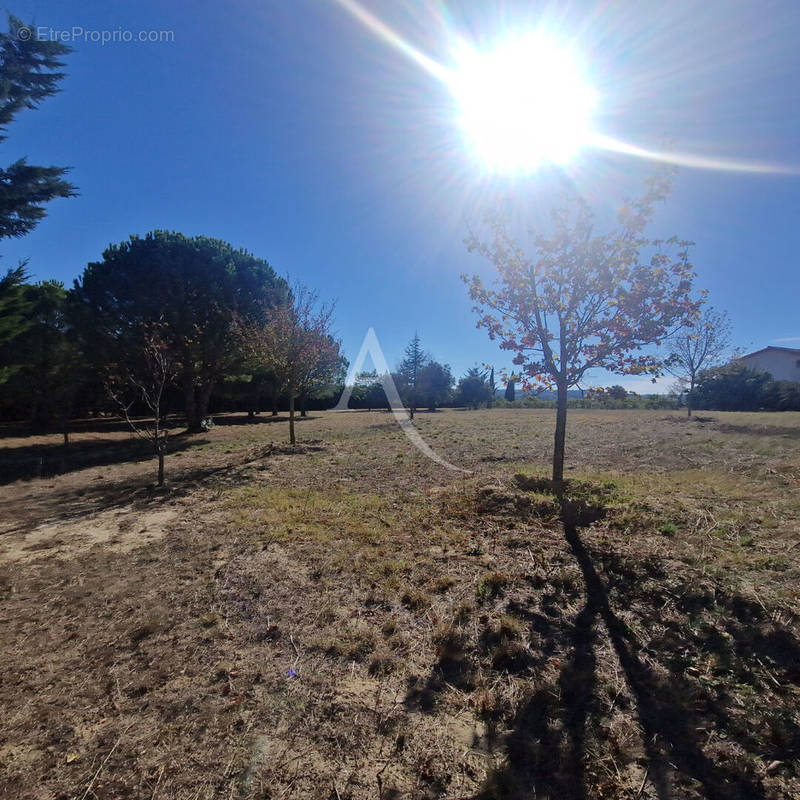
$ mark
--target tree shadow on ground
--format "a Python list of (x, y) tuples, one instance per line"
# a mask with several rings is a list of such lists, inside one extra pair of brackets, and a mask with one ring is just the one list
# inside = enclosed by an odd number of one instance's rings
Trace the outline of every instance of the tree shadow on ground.
[(476, 665), (469, 639), (462, 631), (452, 628), (436, 638), (438, 657), (433, 669), (426, 679), (412, 675), (408, 681), (405, 702), (407, 707), (427, 713), (435, 712), (439, 695), (450, 687), (455, 687), (462, 691), (472, 691), (474, 687)]
[(589, 608), (602, 619), (635, 701), (651, 779), (659, 798), (670, 798), (673, 781), (669, 774), (670, 766), (702, 785), (704, 796), (712, 800), (732, 800), (744, 797), (753, 798), (764, 797), (764, 790), (755, 779), (709, 759), (705, 754), (698, 739), (698, 729), (704, 730), (696, 711), (685, 701), (693, 696), (692, 688), (675, 673), (668, 678), (656, 673), (637, 653), (635, 643), (631, 642), (626, 624), (622, 622), (612, 609), (606, 589), (580, 536), (577, 527), (565, 522), (565, 536), (581, 568), (587, 591)]
[[(264, 414), (260, 414), (250, 417), (245, 414), (230, 415), (226, 415), (213, 418), (216, 425), (223, 427), (246, 425), (254, 425), (280, 423), (289, 424), (289, 418), (288, 411), (278, 415)], [(295, 424), (313, 420), (315, 418), (311, 412), (307, 416), (303, 417), (298, 414), (295, 417)]]
[(719, 423), (714, 426), (719, 432), (762, 437), (776, 437), (793, 439), (797, 440), (800, 439), (800, 427), (794, 427), (765, 424), (755, 424), (751, 425)]
[[(166, 485), (160, 489), (155, 486), (156, 462), (149, 450), (143, 457), (152, 457), (152, 471), (118, 480), (97, 482), (87, 480), (81, 486), (52, 484), (44, 492), (36, 493), (35, 500), (23, 507), (15, 497), (0, 502), (0, 519), (14, 520), (14, 524), (5, 526), (2, 534), (24, 532), (44, 522), (62, 522), (79, 519), (118, 508), (131, 507), (141, 509), (171, 502), (188, 495), (207, 484), (215, 488), (241, 484), (243, 471), (269, 463), (270, 458), (276, 456), (297, 456), (326, 449), (324, 444), (316, 440), (290, 445), (278, 445), (270, 443), (257, 451), (250, 451), (246, 457), (232, 463), (214, 463), (197, 466), (181, 466), (178, 462), (170, 463), (169, 456), (176, 450), (170, 450), (167, 456)], [(185, 437), (186, 446), (200, 445), (208, 442), (199, 438)]]
[[(792, 631), (775, 621), (765, 609), (738, 595), (721, 593), (691, 579), (670, 576), (658, 560), (616, 553), (606, 542), (589, 548), (581, 538), (579, 526), (589, 524), (593, 515), (587, 505), (562, 500), (561, 524), (571, 552), (579, 566), (585, 589), (585, 603), (574, 617), (559, 617), (517, 607), (508, 609), (529, 622), (532, 641), (541, 655), (538, 665), (559, 663), (558, 677), (534, 681), (535, 688), (511, 720), (503, 765), (491, 772), (478, 796), (482, 800), (531, 800), (545, 798), (568, 800), (611, 795), (599, 787), (598, 765), (602, 751), (610, 749), (596, 668), (599, 643), (609, 643), (621, 671), (625, 695), (630, 703), (629, 714), (638, 727), (644, 754), (637, 766), (643, 778), (636, 797), (756, 800), (769, 796), (755, 762), (793, 764), (800, 756), (800, 730), (794, 712), (794, 691), (800, 680), (800, 643)], [(741, 709), (732, 696), (745, 684), (751, 700), (762, 695), (770, 683), (770, 708)], [(616, 608), (641, 629), (659, 633), (642, 645)], [(719, 668), (706, 677), (697, 667), (713, 658)]]
[[(94, 417), (69, 421), (68, 429), (70, 434), (79, 434), (88, 433), (107, 434), (125, 432), (130, 432), (130, 427), (124, 419), (111, 416), (107, 417)], [(56, 428), (41, 428), (32, 426), (27, 422), (5, 422), (0, 423), (0, 440), (10, 438), (25, 438), (37, 436), (61, 436), (64, 432)]]
[[(39, 478), (48, 478), (84, 469), (145, 460), (154, 456), (153, 446), (151, 442), (131, 434), (130, 438), (120, 439), (97, 439), (73, 441), (67, 446), (60, 444), (34, 444), (3, 448), (3, 457), (0, 466), (0, 486), (19, 480), (27, 480)], [(167, 448), (167, 457), (209, 442), (206, 438), (178, 434), (169, 436)]]
[(109, 510), (128, 508), (142, 510), (170, 503), (188, 494), (224, 468), (210, 466), (198, 468), (170, 470), (168, 463), (166, 486), (160, 489), (154, 486), (156, 468), (154, 459), (152, 475), (96, 483), (90, 482), (80, 488), (73, 485), (55, 486), (37, 496), (35, 502), (22, 509), (18, 500), (14, 498), (0, 502), (0, 518), (14, 521), (13, 525), (4, 526), (3, 535), (29, 531), (42, 523), (63, 523), (91, 517)]

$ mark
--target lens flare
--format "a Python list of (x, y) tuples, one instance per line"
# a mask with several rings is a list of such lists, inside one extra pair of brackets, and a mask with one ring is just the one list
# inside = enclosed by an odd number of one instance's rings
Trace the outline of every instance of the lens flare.
[(597, 101), (597, 94), (587, 85), (573, 53), (540, 33), (503, 43), (488, 51), (480, 51), (462, 45), (457, 56), (457, 66), (451, 73), (448, 84), (459, 106), (461, 127), (472, 151), (482, 163), (497, 171), (519, 171), (538, 167), (544, 160), (564, 165), (588, 142), (591, 130), (591, 117)]
[(332, 0), (372, 34), (396, 50), (448, 88), (459, 106), (461, 126), (473, 152), (489, 167), (496, 170), (526, 170), (546, 161), (564, 164), (583, 147), (696, 169), (772, 175), (800, 175), (800, 166), (650, 149), (599, 133), (591, 129), (591, 116), (600, 99), (585, 81), (574, 55), (569, 49), (540, 33), (485, 51), (479, 51), (461, 43), (454, 49), (455, 65), (450, 69), (423, 53), (356, 0)]

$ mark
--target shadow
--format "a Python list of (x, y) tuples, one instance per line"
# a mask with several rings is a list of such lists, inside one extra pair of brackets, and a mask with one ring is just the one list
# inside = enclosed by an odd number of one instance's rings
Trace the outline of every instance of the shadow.
[[(576, 613), (551, 602), (555, 578), (529, 577), (533, 591), (526, 602), (508, 602), (506, 611), (527, 622), (534, 659), (534, 689), (506, 725), (505, 760), (490, 773), (476, 797), (482, 800), (584, 799), (601, 796), (620, 796), (621, 786), (608, 776), (617, 764), (613, 742), (607, 738), (610, 708), (638, 729), (643, 754), (636, 788), (630, 796), (668, 798), (702, 797), (711, 800), (758, 800), (776, 796), (776, 786), (765, 787), (765, 765), (793, 776), (800, 753), (800, 729), (795, 712), (800, 673), (800, 642), (791, 628), (779, 621), (789, 612), (774, 615), (761, 605), (711, 583), (703, 574), (675, 574), (657, 557), (632, 548), (620, 553), (600, 536), (588, 547), (579, 531), (605, 515), (601, 503), (567, 498), (562, 492), (560, 524), (583, 583), (585, 602)], [(610, 704), (608, 666), (601, 685), (598, 675), (597, 652), (600, 646), (609, 645), (619, 669), (616, 694)], [(537, 492), (549, 487), (534, 478), (527, 488)]]
[(693, 423), (702, 424), (716, 421), (716, 417), (706, 416), (702, 416), (693, 412), (691, 418), (684, 413), (679, 416), (674, 416), (660, 417), (659, 421), (678, 425), (695, 424)]
[(800, 427), (794, 427), (764, 424), (742, 425), (722, 423), (715, 425), (715, 429), (723, 433), (731, 433), (736, 434), (762, 437), (767, 436), (786, 438), (796, 440), (800, 440)]
[(469, 639), (463, 630), (453, 626), (436, 639), (437, 653), (437, 660), (427, 680), (413, 675), (408, 679), (405, 703), (407, 708), (428, 713), (435, 712), (439, 695), (451, 685), (462, 691), (472, 691), (475, 686), (476, 666), (472, 657)]
[[(281, 423), (289, 423), (288, 416), (265, 414), (261, 414), (251, 417), (244, 415), (214, 417), (214, 426), (225, 427), (247, 425), (255, 425)], [(298, 416), (295, 421), (301, 421)]]
[(36, 502), (30, 508), (20, 510), (20, 502), (14, 498), (0, 502), (0, 517), (14, 521), (13, 527), (6, 527), (0, 536), (27, 531), (42, 523), (63, 522), (72, 521), (107, 511), (127, 507), (138, 509), (150, 508), (188, 495), (199, 485), (221, 472), (229, 470), (229, 466), (186, 469), (171, 468), (167, 458), (166, 487), (155, 488), (156, 462), (154, 458), (152, 472), (143, 477), (94, 484), (90, 483), (82, 487), (66, 486), (52, 488), (36, 497)]
[[(113, 416), (70, 420), (68, 428), (69, 434), (90, 434), (105, 435), (132, 432), (126, 420)], [(253, 425), (269, 423), (289, 423), (288, 411), (274, 416), (269, 412), (263, 412), (250, 418), (246, 412), (226, 412), (218, 415), (210, 414), (215, 426), (224, 426)], [(48, 436), (61, 438), (64, 432), (56, 428), (35, 428), (26, 422), (0, 421), (0, 440), (12, 438), (26, 438)], [(172, 432), (172, 436), (189, 435), (186, 429), (186, 420), (184, 415), (168, 415), (166, 425)], [(315, 418), (312, 411), (305, 417), (301, 417), (298, 411), (295, 418), (297, 423)]]
[(705, 797), (711, 800), (736, 800), (743, 797), (755, 799), (765, 797), (764, 789), (756, 779), (713, 762), (706, 756), (698, 741), (697, 731), (704, 729), (694, 711), (684, 700), (695, 695), (694, 689), (673, 673), (670, 683), (657, 674), (639, 657), (628, 627), (617, 616), (611, 607), (606, 589), (574, 524), (564, 521), (564, 533), (583, 575), (589, 606), (603, 621), (631, 692), (634, 696), (652, 783), (659, 798), (670, 798), (672, 781), (669, 771), (671, 765), (702, 785)]
[[(282, 423), (289, 424), (289, 418), (288, 413), (284, 413), (274, 416), (270, 413), (264, 414), (263, 413), (250, 417), (245, 414), (227, 415), (217, 417), (213, 417), (215, 425), (223, 427), (245, 425), (253, 425)], [(303, 422), (310, 421), (316, 419), (311, 412), (305, 417), (300, 416), (298, 412), (295, 417), (295, 424)]]
[[(94, 439), (73, 441), (67, 446), (60, 444), (34, 444), (3, 448), (3, 457), (0, 466), (0, 486), (20, 480), (45, 479), (83, 469), (144, 460), (154, 457), (153, 446), (151, 442), (131, 434), (129, 439)], [(208, 444), (209, 439), (177, 433), (169, 437), (166, 457), (200, 445)]]
[(564, 708), (564, 722), (569, 738), (567, 760), (571, 767), (565, 783), (563, 796), (581, 798), (585, 797), (585, 763), (586, 757), (587, 721), (593, 708), (596, 670), (596, 658), (594, 650), (595, 638), (595, 616), (592, 608), (588, 603), (578, 615), (575, 621), (573, 636), (573, 654), (571, 660), (561, 673), (559, 683), (561, 696), (569, 699)]
[[(126, 432), (130, 432), (130, 426), (123, 419), (115, 417), (94, 417), (70, 421), (68, 430), (70, 434), (80, 434), (89, 433), (106, 434)], [(24, 438), (46, 436), (62, 437), (62, 431), (55, 429), (44, 429), (32, 427), (28, 422), (6, 422), (0, 423), (0, 440), (10, 438)]]
[[(504, 742), (506, 757), (501, 767), (491, 771), (484, 785), (475, 797), (479, 800), (535, 800), (540, 797), (562, 800), (587, 800), (585, 766), (590, 756), (587, 749), (588, 725), (595, 705), (596, 663), (596, 614), (589, 605), (585, 605), (571, 624), (567, 619), (557, 620), (535, 614), (530, 614), (531, 630), (538, 638), (543, 654), (538, 667), (559, 661), (553, 658), (553, 653), (572, 652), (554, 681), (536, 681), (536, 690), (516, 713)], [(517, 607), (513, 613), (525, 616), (524, 611)]]
[[(229, 463), (184, 467), (179, 462), (170, 462), (170, 456), (178, 451), (170, 449), (167, 454), (166, 485), (160, 488), (155, 486), (157, 460), (148, 451), (145, 457), (152, 458), (152, 471), (122, 480), (98, 483), (88, 482), (79, 487), (56, 484), (37, 494), (35, 502), (22, 509), (17, 498), (0, 501), (0, 518), (14, 520), (14, 526), (6, 528), (1, 535), (25, 531), (43, 522), (68, 521), (127, 506), (140, 508), (185, 497), (212, 479), (219, 485), (240, 485), (242, 470), (255, 463), (263, 462), (272, 456), (300, 456), (325, 449), (324, 445), (317, 440), (299, 443), (295, 446), (270, 444), (245, 460)], [(183, 439), (186, 447), (207, 444), (209, 440), (188, 436)]]

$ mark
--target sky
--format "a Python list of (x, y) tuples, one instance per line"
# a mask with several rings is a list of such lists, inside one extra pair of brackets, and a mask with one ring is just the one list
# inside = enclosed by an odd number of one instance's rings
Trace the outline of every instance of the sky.
[[(543, 30), (574, 49), (596, 96), (593, 124), (598, 134), (642, 149), (691, 155), (693, 166), (681, 166), (671, 195), (654, 220), (653, 234), (691, 239), (698, 286), (708, 289), (710, 303), (731, 315), (734, 344), (749, 351), (771, 344), (800, 347), (800, 79), (800, 6), (795, 2), (559, 2), (455, 2), (362, 0), (360, 6), (386, 27), (370, 26), (353, 14), (353, 0), (236, 0), (232, 2), (61, 2), (18, 0), (10, 10), (47, 36), (68, 36), (71, 47), (61, 93), (16, 118), (3, 145), (5, 163), (26, 155), (33, 164), (68, 165), (80, 196), (54, 201), (37, 229), (22, 239), (3, 241), (0, 254), (7, 268), (26, 258), (34, 278), (71, 282), (111, 244), (156, 228), (221, 238), (265, 258), (278, 273), (311, 286), (337, 305), (336, 326), (349, 358), (354, 358), (368, 329), (373, 326), (390, 365), (396, 363), (416, 330), (425, 349), (460, 376), (475, 363), (510, 368), (512, 358), (477, 328), (461, 273), (492, 273), (463, 243), (493, 207), (507, 208), (520, 233), (540, 223), (554, 192), (567, 179), (589, 200), (602, 220), (653, 171), (654, 161), (589, 145), (566, 163), (497, 175), (476, 158), (460, 126), (454, 96), (436, 74), (437, 65), (453, 67), (460, 44), (486, 49), (526, 31)], [(651, 390), (648, 379), (593, 374), (588, 383)], [(156, 41), (138, 41), (140, 31), (149, 32)]]

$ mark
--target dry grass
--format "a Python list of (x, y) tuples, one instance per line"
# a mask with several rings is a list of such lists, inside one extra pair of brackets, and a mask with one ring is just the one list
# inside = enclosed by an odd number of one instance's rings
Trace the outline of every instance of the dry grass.
[[(0, 725), (0, 795), (5, 798), (463, 798), (788, 798), (800, 796), (800, 618), (799, 414), (714, 414), (693, 423), (671, 413), (578, 411), (571, 415), (568, 448), (571, 484), (563, 505), (549, 493), (545, 476), (553, 419), (551, 411), (495, 411), (419, 414), (422, 435), (448, 460), (472, 470), (468, 475), (446, 472), (414, 451), (386, 413), (318, 414), (298, 426), (303, 445), (295, 453), (282, 446), (283, 424), (221, 425), (166, 463), (174, 490), (161, 495), (146, 491), (153, 465), (134, 461), (4, 487), (0, 496), (0, 634), (3, 650)], [(11, 441), (19, 460), (26, 442)]]

